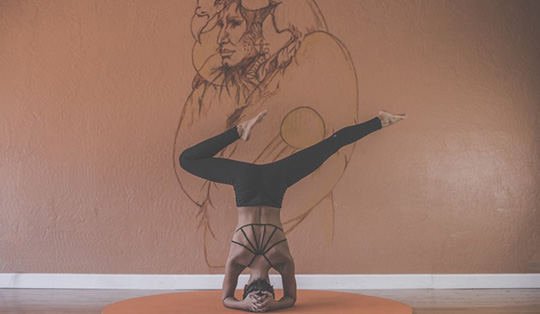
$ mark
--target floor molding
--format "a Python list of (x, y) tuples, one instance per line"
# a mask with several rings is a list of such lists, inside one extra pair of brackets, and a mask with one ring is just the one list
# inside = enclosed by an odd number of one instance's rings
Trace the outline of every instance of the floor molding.
[[(313, 289), (328, 290), (351, 289), (479, 289), (540, 288), (540, 274), (531, 274), (384, 274), (364, 275), (342, 274), (300, 274), (296, 275), (298, 289)], [(156, 290), (184, 290), (221, 289), (223, 275), (196, 274), (186, 275), (92, 274), (42, 273), (0, 273), (0, 288), (32, 288), (55, 289), (133, 289)], [(270, 275), (271, 282), (275, 288), (281, 288), (281, 279), (279, 275)], [(248, 281), (248, 275), (240, 275), (238, 287), (242, 287)]]

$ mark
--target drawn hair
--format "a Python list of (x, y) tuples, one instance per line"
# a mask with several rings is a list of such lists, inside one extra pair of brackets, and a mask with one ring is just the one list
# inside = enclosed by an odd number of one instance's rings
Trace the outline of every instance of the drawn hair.
[(245, 20), (247, 25), (246, 32), (243, 36), (247, 37), (253, 41), (255, 41), (263, 37), (262, 25), (264, 21), (276, 6), (271, 4), (263, 8), (255, 10), (248, 10), (242, 6), (241, 0), (226, 0), (224, 4), (224, 9), (218, 15), (222, 15), (224, 11), (232, 5), (236, 4), (239, 12)]

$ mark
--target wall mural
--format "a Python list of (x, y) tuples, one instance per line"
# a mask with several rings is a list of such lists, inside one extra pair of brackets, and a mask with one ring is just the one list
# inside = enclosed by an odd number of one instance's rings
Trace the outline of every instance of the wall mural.
[[(215, 156), (260, 164), (273, 162), (320, 141), (345, 126), (358, 123), (358, 94), (356, 74), (345, 45), (329, 31), (323, 16), (316, 2), (312, 0), (199, 0), (191, 24), (194, 40), (192, 59), (196, 74), (192, 82), (192, 90), (182, 110), (174, 145), (174, 162), (176, 175), (182, 191), (194, 205), (199, 230), (204, 239), (204, 252), (207, 265), (211, 268), (222, 268), (227, 257), (229, 241), (236, 223), (236, 213), (230, 210), (235, 208), (233, 186), (222, 185), (193, 176), (179, 167), (178, 158), (183, 149), (205, 139), (218, 134), (265, 109), (269, 111), (264, 123), (252, 135), (248, 142), (237, 141)], [(322, 222), (325, 240), (332, 241), (335, 203), (333, 191), (346, 169), (354, 148), (354, 144), (342, 148), (313, 173), (288, 189), (283, 202), (282, 219), (286, 234), (302, 226), (306, 219), (317, 214)]]

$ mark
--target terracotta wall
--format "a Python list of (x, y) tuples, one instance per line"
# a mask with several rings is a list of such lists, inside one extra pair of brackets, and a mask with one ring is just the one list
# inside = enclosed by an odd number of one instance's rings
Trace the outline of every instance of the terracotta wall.
[[(333, 52), (302, 69), (320, 69), (316, 77), (296, 71), (311, 84), (288, 85), (302, 91), (296, 98), (281, 97), (279, 101), (303, 104), (312, 92), (326, 99), (319, 111), (338, 112), (348, 109), (330, 101), (342, 102), (343, 94), (353, 91), (355, 112), (344, 116), (362, 121), (373, 117), (381, 108), (410, 115), (406, 121), (365, 138), (354, 146), (343, 175), (298, 226), (287, 225), (290, 245), (299, 273), (515, 273), (540, 271), (540, 156), (540, 3), (536, 1), (391, 1), (316, 1), (331, 35), (351, 57)], [(196, 1), (166, 1), (19, 1), (0, 1), (0, 272), (141, 273), (222, 273), (218, 260), (226, 255), (235, 219), (233, 189), (219, 184), (220, 202), (202, 210), (181, 190), (174, 163), (177, 127), (196, 73), (192, 60), (194, 40), (190, 28)], [(225, 130), (223, 120), (229, 109), (213, 106), (221, 122), (192, 127), (182, 135), (191, 140)], [(310, 192), (307, 186), (286, 192), (291, 203)], [(259, 135), (278, 130), (270, 110), (268, 123), (260, 125)], [(346, 75), (332, 70), (337, 62), (353, 62)], [(283, 220), (293, 220), (294, 209), (283, 206)], [(215, 239), (208, 239), (208, 226), (218, 225)], [(315, 126), (305, 122), (301, 129)]]

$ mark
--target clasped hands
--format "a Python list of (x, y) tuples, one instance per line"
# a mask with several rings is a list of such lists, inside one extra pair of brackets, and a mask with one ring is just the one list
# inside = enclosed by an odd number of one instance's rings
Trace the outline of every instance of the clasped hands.
[(270, 292), (266, 291), (254, 291), (249, 293), (243, 301), (245, 306), (245, 311), (258, 312), (265, 312), (275, 310), (277, 302), (274, 297)]

